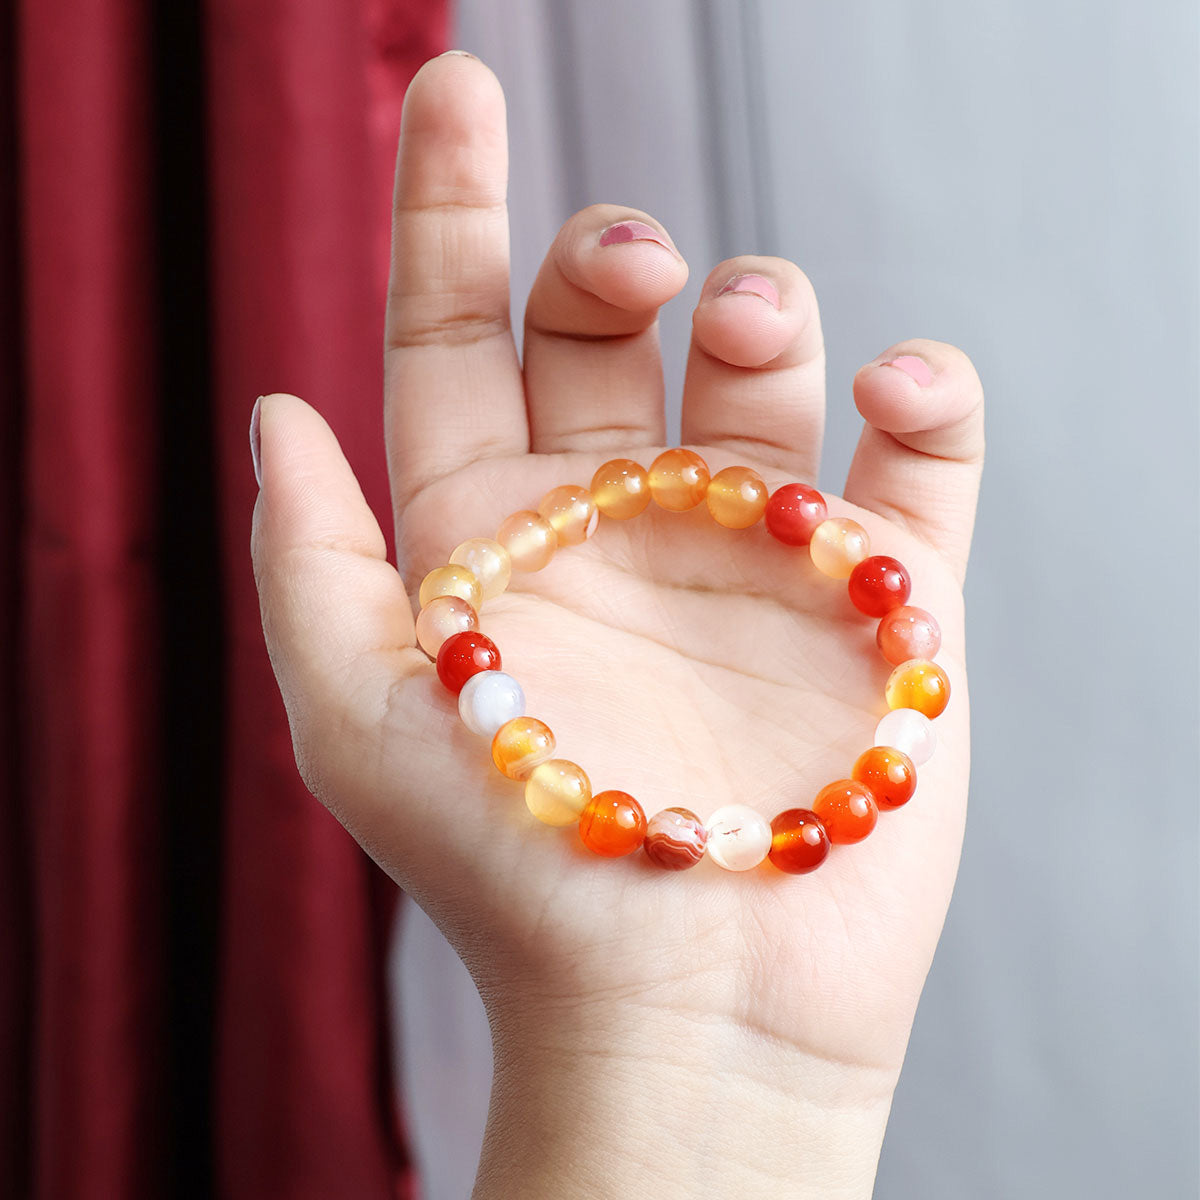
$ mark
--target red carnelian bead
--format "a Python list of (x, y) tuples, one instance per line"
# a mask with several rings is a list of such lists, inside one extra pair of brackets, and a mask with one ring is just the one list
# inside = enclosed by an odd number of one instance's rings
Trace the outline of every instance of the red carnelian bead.
[(779, 869), (788, 873), (801, 874), (811, 872), (823, 862), (829, 851), (830, 840), (824, 825), (814, 812), (804, 809), (791, 809), (779, 814), (771, 822), (772, 842), (769, 854), (770, 861)]
[(596, 854), (608, 857), (618, 857), (631, 853), (641, 846), (646, 835), (647, 823), (643, 809), (635, 798), (622, 791), (610, 790), (594, 795), (582, 811), (579, 822), (579, 832), (584, 845)]
[(788, 545), (801, 546), (809, 543), (813, 532), (828, 516), (826, 503), (823, 497), (816, 489), (800, 483), (793, 483), (781, 486), (769, 498), (764, 514), (764, 521), (769, 532), (778, 540)]
[(905, 567), (895, 558), (884, 555), (875, 555), (865, 559), (853, 568), (848, 581), (849, 598), (856, 608), (868, 616), (882, 617), (892, 610), (905, 604), (911, 592), (911, 578)]
[(895, 809), (907, 803), (913, 797), (917, 781), (915, 767), (908, 755), (893, 747), (875, 746), (864, 752), (856, 761), (851, 772), (852, 779), (868, 786), (879, 809)]
[(941, 633), (937, 620), (924, 609), (906, 605), (892, 610), (883, 617), (878, 628), (876, 638), (877, 644), (886, 661), (896, 666), (912, 659), (933, 659), (941, 647)]
[(436, 669), (440, 680), (452, 693), (458, 694), (469, 679), (478, 672), (499, 670), (501, 666), (501, 657), (498, 649), (489, 637), (476, 630), (468, 630), (453, 635), (444, 642), (438, 652), (436, 660)]
[(824, 825), (830, 841), (836, 844), (846, 844), (860, 841), (870, 834), (877, 822), (878, 810), (871, 790), (864, 784), (851, 779), (845, 779), (829, 784), (819, 792), (812, 804), (812, 810)]

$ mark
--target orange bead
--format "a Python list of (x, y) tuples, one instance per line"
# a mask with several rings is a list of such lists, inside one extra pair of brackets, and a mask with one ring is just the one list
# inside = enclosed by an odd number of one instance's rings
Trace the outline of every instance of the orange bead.
[(731, 529), (743, 529), (754, 525), (763, 515), (768, 499), (768, 489), (759, 474), (748, 467), (733, 466), (724, 469), (711, 479), (705, 497), (710, 513), (718, 524)]
[(651, 497), (647, 472), (640, 464), (628, 459), (615, 459), (602, 464), (593, 477), (590, 489), (599, 511), (608, 517), (619, 520), (627, 520), (641, 514), (650, 503)]
[(710, 481), (709, 467), (698, 454), (684, 448), (675, 448), (662, 453), (652, 463), (648, 473), (650, 491), (655, 503), (669, 511), (680, 512), (695, 508), (703, 501)]
[(418, 598), (420, 607), (425, 608), (435, 599), (442, 596), (457, 596), (471, 606), (477, 612), (482, 603), (482, 588), (474, 573), (464, 566), (457, 564), (451, 564), (435, 568), (426, 574), (420, 586)]
[(890, 709), (913, 708), (932, 720), (945, 710), (949, 700), (950, 686), (946, 673), (937, 663), (924, 659), (913, 659), (899, 665), (893, 670), (885, 686), (885, 698)]
[(811, 559), (820, 572), (834, 579), (848, 579), (857, 565), (869, 556), (870, 548), (869, 535), (860, 524), (849, 518), (831, 518), (824, 521), (813, 531), (809, 547)]
[(856, 761), (851, 772), (851, 778), (869, 787), (879, 809), (893, 809), (903, 806), (911, 799), (915, 791), (917, 781), (915, 767), (911, 759), (901, 751), (892, 747), (876, 746), (864, 752)]
[(894, 666), (915, 658), (932, 659), (941, 647), (941, 635), (940, 628), (935, 618), (925, 610), (912, 606), (904, 606), (894, 609), (881, 619), (877, 631), (876, 639), (878, 647), (886, 660)]
[(556, 739), (548, 726), (536, 718), (521, 716), (508, 721), (495, 734), (492, 744), (492, 756), (495, 765), (500, 772), (510, 779), (524, 781), (535, 767), (551, 758), (556, 748)]
[(544, 496), (538, 507), (538, 513), (549, 522), (555, 532), (559, 546), (571, 546), (580, 544), (593, 534), (598, 524), (599, 513), (594, 499), (587, 489), (574, 485), (563, 485), (553, 489)]
[(786, 873), (803, 874), (816, 869), (826, 859), (830, 846), (828, 834), (819, 818), (811, 810), (793, 809), (779, 814), (771, 822), (772, 842), (768, 856), (773, 865)]
[(646, 835), (647, 822), (643, 809), (635, 798), (623, 791), (609, 790), (593, 796), (580, 816), (579, 829), (581, 838), (585, 846), (596, 854), (607, 857), (618, 857), (631, 853), (641, 846)]
[(552, 559), (558, 544), (554, 529), (548, 521), (537, 513), (524, 509), (509, 516), (500, 526), (495, 539), (509, 554), (512, 567), (516, 571), (531, 572), (544, 568)]
[(872, 792), (863, 784), (850, 778), (833, 782), (822, 789), (812, 803), (811, 810), (821, 820), (832, 844), (847, 844), (861, 841), (874, 829), (878, 816), (878, 810)]

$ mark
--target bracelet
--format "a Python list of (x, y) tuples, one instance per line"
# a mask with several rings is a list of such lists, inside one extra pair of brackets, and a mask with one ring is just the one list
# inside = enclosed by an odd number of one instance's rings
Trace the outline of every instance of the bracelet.
[[(910, 573), (894, 557), (871, 554), (868, 532), (852, 518), (829, 517), (824, 496), (808, 485), (789, 482), (770, 495), (761, 477), (749, 467), (731, 466), (711, 477), (705, 461), (693, 451), (677, 447), (660, 454), (647, 470), (630, 459), (613, 459), (598, 468), (588, 489), (570, 484), (550, 490), (535, 510), (520, 511), (503, 520), (494, 539), (473, 538), (455, 548), (448, 563), (429, 572), (419, 586), (418, 645), (435, 661), (439, 680), (458, 697), (459, 714), (470, 731), (490, 739), (493, 763), (504, 776), (523, 783), (525, 803), (535, 817), (550, 826), (577, 825), (583, 844), (599, 856), (620, 857), (642, 847), (651, 862), (670, 871), (693, 867), (706, 853), (723, 869), (744, 872), (767, 860), (785, 873), (806, 874), (824, 862), (831, 845), (859, 842), (874, 830), (879, 812), (903, 807), (915, 793), (917, 768), (930, 758), (937, 742), (931, 721), (943, 712), (950, 696), (946, 672), (932, 660), (942, 644), (940, 629), (932, 614), (907, 604), (911, 589)], [(817, 571), (846, 583), (854, 608), (879, 621), (875, 642), (892, 669), (884, 691), (889, 712), (878, 722), (873, 743), (855, 762), (848, 777), (824, 786), (808, 808), (791, 808), (769, 821), (747, 804), (719, 807), (706, 824), (687, 808), (670, 807), (647, 819), (639, 802), (624, 791), (593, 792), (586, 772), (572, 761), (555, 757), (556, 738), (546, 723), (525, 714), (525, 696), (518, 682), (502, 670), (499, 648), (478, 628), (480, 606), (506, 589), (513, 571), (530, 572), (547, 567), (558, 548), (581, 544), (596, 531), (600, 515), (625, 521), (642, 513), (652, 501), (671, 512), (689, 511), (704, 502), (718, 525), (743, 530), (763, 519), (768, 531), (785, 546), (806, 547)]]

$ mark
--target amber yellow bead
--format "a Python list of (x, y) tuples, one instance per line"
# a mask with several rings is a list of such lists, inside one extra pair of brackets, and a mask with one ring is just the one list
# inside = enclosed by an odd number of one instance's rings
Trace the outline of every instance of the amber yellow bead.
[(576, 823), (591, 798), (591, 787), (587, 774), (576, 764), (564, 759), (551, 759), (534, 767), (525, 785), (525, 802), (531, 813), (541, 822), (555, 826), (566, 826)]
[(544, 496), (538, 507), (538, 514), (548, 521), (554, 530), (559, 546), (572, 546), (580, 544), (593, 534), (598, 524), (599, 513), (594, 499), (587, 489), (574, 485), (563, 485), (553, 489)]
[(893, 670), (885, 686), (885, 696), (889, 709), (914, 709), (930, 719), (936, 718), (945, 710), (949, 699), (950, 685), (946, 673), (937, 663), (924, 659), (913, 659), (899, 665)]
[(486, 538), (474, 538), (461, 543), (451, 554), (449, 560), (451, 564), (464, 566), (474, 574), (481, 587), (483, 600), (487, 601), (502, 593), (507, 587), (511, 577), (512, 565), (508, 551), (496, 541)]
[(722, 469), (712, 479), (704, 496), (711, 515), (718, 524), (731, 529), (743, 529), (754, 525), (763, 515), (768, 499), (768, 489), (759, 474), (748, 467), (735, 466)]
[(555, 750), (556, 740), (551, 730), (543, 721), (527, 716), (520, 716), (509, 721), (496, 732), (492, 744), (492, 757), (497, 769), (508, 778), (516, 780), (525, 780), (536, 766), (551, 758)]
[(650, 503), (651, 498), (647, 472), (639, 463), (628, 459), (615, 459), (602, 464), (591, 480), (590, 490), (599, 511), (608, 517), (619, 520), (626, 520), (640, 515)]
[(510, 515), (501, 525), (495, 539), (509, 554), (512, 567), (516, 571), (530, 572), (542, 569), (550, 562), (557, 547), (557, 537), (551, 524), (536, 512), (525, 510)]
[(710, 480), (710, 472), (702, 456), (684, 448), (675, 448), (660, 454), (652, 463), (648, 473), (651, 496), (658, 505), (670, 511), (679, 512), (691, 510), (703, 502)]
[(424, 577), (419, 590), (419, 603), (421, 608), (426, 607), (433, 599), (443, 596), (456, 596), (465, 601), (478, 612), (482, 602), (482, 589), (475, 575), (467, 568), (461, 565), (453, 564), (435, 568)]
[(809, 547), (811, 559), (818, 570), (827, 576), (836, 579), (848, 579), (857, 564), (867, 558), (870, 552), (870, 540), (866, 530), (851, 518), (831, 518), (822, 522), (813, 532)]

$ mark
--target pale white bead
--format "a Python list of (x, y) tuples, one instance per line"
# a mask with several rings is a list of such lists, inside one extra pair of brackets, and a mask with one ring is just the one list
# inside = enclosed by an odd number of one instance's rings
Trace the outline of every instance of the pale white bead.
[(735, 804), (719, 808), (706, 823), (708, 834), (706, 849), (711, 858), (722, 868), (732, 871), (746, 871), (758, 865), (766, 858), (772, 844), (772, 832), (769, 822), (757, 811), (745, 805)]
[(486, 538), (474, 538), (461, 543), (451, 554), (448, 562), (466, 567), (475, 575), (480, 584), (484, 602), (504, 592), (509, 583), (512, 569), (511, 559), (507, 549), (494, 540)]
[(914, 709), (900, 708), (889, 711), (879, 722), (875, 730), (874, 745), (892, 747), (907, 755), (917, 767), (925, 763), (933, 756), (937, 742), (936, 733), (932, 722), (922, 713)]
[(459, 697), (459, 713), (464, 723), (472, 732), (491, 739), (505, 722), (525, 714), (525, 698), (522, 688), (513, 677), (502, 671), (483, 671), (471, 676), (461, 690)]

